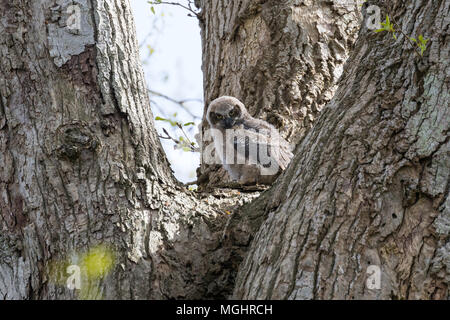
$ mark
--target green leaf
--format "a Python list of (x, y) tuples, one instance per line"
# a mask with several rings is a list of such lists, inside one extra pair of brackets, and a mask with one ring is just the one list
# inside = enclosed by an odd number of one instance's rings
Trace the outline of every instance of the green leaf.
[(195, 124), (194, 122), (187, 122), (189, 123), (185, 123), (184, 126), (196, 125)]
[(373, 32), (376, 32), (377, 33), (385, 31), (385, 29), (378, 29)]
[(410, 40), (416, 43), (417, 43), (417, 40), (416, 39), (411, 37)]
[(151, 45), (147, 45), (148, 51), (149, 49), (149, 54), (152, 55), (155, 51), (155, 50)]
[(421, 56), (423, 56), (423, 54), (426, 50), (427, 49), (426, 45), (421, 45), (419, 46), (421, 50)]
[(169, 121), (167, 119), (157, 116), (155, 119), (155, 120), (160, 121)]
[(151, 8), (152, 13), (155, 14), (155, 10), (153, 6)]
[(419, 41), (423, 44), (425, 45), (429, 40), (429, 39), (422, 38), (424, 37), (421, 35), (419, 35)]

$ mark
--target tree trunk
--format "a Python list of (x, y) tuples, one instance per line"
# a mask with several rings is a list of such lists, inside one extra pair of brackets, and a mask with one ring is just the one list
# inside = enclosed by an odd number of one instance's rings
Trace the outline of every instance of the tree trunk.
[[(204, 199), (184, 189), (175, 181), (155, 131), (144, 79), (140, 64), (133, 21), (128, 2), (118, 0), (36, 1), (0, 1), (1, 22), (0, 27), (0, 244), (0, 297), (4, 299), (56, 299), (89, 298), (128, 299), (192, 298), (224, 296), (211, 282), (230, 282), (227, 278), (216, 280), (222, 254), (216, 252), (209, 265), (202, 256), (218, 249), (226, 214), (214, 206), (216, 201), (227, 203), (234, 200), (217, 196)], [(69, 289), (65, 283), (71, 277), (66, 266), (80, 266), (82, 287), (76, 290)], [(112, 271), (96, 265), (106, 264), (113, 259)]]
[[(413, 5), (407, 1), (371, 2), (384, 6), (382, 12), (396, 22), (397, 40), (387, 33), (374, 33), (363, 24), (355, 49), (345, 68), (345, 72), (335, 96), (325, 108), (312, 129), (297, 148), (295, 158), (272, 192), (281, 196), (273, 202), (269, 201), (264, 212), (258, 215), (268, 216), (257, 233), (246, 258), (240, 267), (233, 298), (257, 299), (448, 299), (450, 274), (450, 199), (449, 195), (450, 147), (449, 137), (450, 111), (448, 107), (449, 42), (448, 36), (450, 1), (415, 1)], [(399, 29), (407, 35), (417, 38), (419, 34), (431, 39), (423, 57), (415, 53), (411, 43)], [(380, 283), (371, 282), (379, 270)]]
[[(286, 139), (294, 145), (304, 136), (323, 107), (331, 98), (335, 91), (337, 81), (342, 73), (343, 65), (355, 40), (360, 21), (359, 7), (355, 1), (344, 2), (340, 1), (254, 0), (234, 1), (209, 0), (198, 1), (202, 11), (202, 21), (201, 26), (203, 54), (204, 98), (206, 107), (214, 99), (223, 95), (230, 95), (239, 99), (245, 104), (251, 115), (265, 120), (274, 125)], [(229, 178), (222, 166), (202, 164), (198, 173), (201, 186), (222, 186)], [(203, 130), (209, 126), (203, 120)], [(204, 140), (210, 140), (205, 134)]]

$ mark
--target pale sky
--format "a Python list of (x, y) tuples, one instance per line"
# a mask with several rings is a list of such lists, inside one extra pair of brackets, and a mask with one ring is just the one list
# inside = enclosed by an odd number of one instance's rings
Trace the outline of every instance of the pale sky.
[[(178, 100), (187, 99), (203, 99), (201, 61), (201, 47), (200, 30), (197, 19), (187, 16), (188, 11), (179, 7), (167, 5), (158, 5), (154, 6), (156, 14), (153, 14), (146, 0), (131, 0), (136, 26), (138, 39), (140, 44), (145, 43), (141, 48), (141, 60), (148, 60), (143, 66), (148, 88)], [(177, 178), (183, 182), (192, 181), (196, 179), (195, 171), (199, 164), (199, 154), (174, 149), (174, 143), (166, 140), (161, 141)], [(160, 111), (153, 102), (151, 106), (154, 116), (166, 117), (161, 111), (169, 116), (177, 112), (177, 120), (184, 123), (194, 121), (197, 126), (192, 126), (188, 135), (195, 141), (193, 137), (197, 131), (198, 119), (194, 119), (177, 105), (162, 98), (151, 96), (152, 101), (156, 102)], [(171, 128), (170, 124), (156, 120), (156, 126), (158, 133), (163, 134), (162, 127), (166, 128), (175, 139), (181, 136), (183, 132)], [(203, 111), (203, 104), (195, 101), (189, 103), (190, 111), (201, 118)], [(149, 44), (154, 51), (152, 55), (148, 58), (150, 50), (147, 46)]]

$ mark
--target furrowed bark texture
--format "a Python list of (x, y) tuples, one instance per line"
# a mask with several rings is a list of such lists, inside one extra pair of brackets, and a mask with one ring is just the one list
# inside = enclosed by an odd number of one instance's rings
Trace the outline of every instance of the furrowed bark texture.
[[(450, 202), (449, 191), (450, 153), (449, 130), (450, 125), (449, 92), (449, 1), (369, 1), (382, 8), (382, 18), (387, 14), (406, 35), (417, 38), (420, 33), (431, 40), (422, 58), (417, 55), (406, 37), (398, 31), (396, 41), (389, 33), (375, 33), (363, 25), (355, 49), (345, 68), (345, 72), (336, 94), (296, 150), (294, 160), (271, 192), (284, 195), (268, 206), (262, 214), (269, 216), (257, 233), (246, 258), (240, 267), (233, 298), (271, 299), (448, 299), (450, 274)], [(381, 285), (379, 289), (366, 285), (366, 281), (371, 275), (369, 265), (381, 270)]]
[[(48, 0), (44, 1), (2, 0), (0, 4), (0, 287), (0, 299), (68, 299), (77, 298), (144, 299), (223, 297), (222, 288), (227, 284), (230, 293), (230, 267), (222, 273), (222, 264), (227, 262), (226, 253), (221, 253), (220, 245), (226, 213), (218, 207), (246, 200), (250, 196), (234, 195), (212, 195), (201, 198), (180, 187), (174, 179), (154, 129), (146, 88), (140, 65), (133, 21), (128, 1), (114, 0)], [(114, 267), (105, 278), (93, 278), (83, 273), (81, 290), (68, 289), (65, 282), (68, 276), (66, 266), (83, 264), (85, 253), (99, 245), (108, 246), (114, 251)], [(78, 29), (76, 18), (82, 19)]]
[[(294, 145), (304, 136), (323, 107), (332, 97), (336, 88), (336, 83), (342, 72), (343, 65), (354, 42), (360, 22), (359, 8), (356, 1), (347, 1), (249, 0), (239, 1), (210, 0), (198, 1), (202, 10), (202, 20), (201, 24), (203, 53), (204, 97), (206, 107), (214, 99), (223, 95), (235, 96), (242, 101), (253, 116), (266, 120), (280, 130), (283, 136)], [(219, 166), (203, 164), (198, 172), (200, 184), (212, 186), (223, 185), (223, 182), (229, 179), (224, 169)], [(207, 130), (208, 124), (203, 120), (203, 131)], [(205, 134), (203, 144), (210, 138)]]

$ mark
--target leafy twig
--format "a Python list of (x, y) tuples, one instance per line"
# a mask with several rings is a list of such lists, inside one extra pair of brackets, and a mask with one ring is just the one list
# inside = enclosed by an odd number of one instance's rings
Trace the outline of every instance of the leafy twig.
[[(400, 32), (403, 36), (407, 38), (414, 49), (414, 52), (420, 57), (424, 56), (423, 55), (423, 53), (424, 49), (420, 54), (415, 48), (415, 46), (413, 40), (417, 40), (413, 38), (411, 38), (404, 33), (400, 27), (399, 28)], [(392, 23), (396, 26), (397, 26), (395, 22)], [(421, 37), (422, 37), (422, 35), (418, 36)]]
[(422, 57), (424, 52), (427, 48), (426, 44), (429, 40), (430, 39), (426, 39), (421, 35), (419, 35), (418, 40), (414, 38), (410, 38), (410, 40), (417, 44), (417, 45), (421, 51), (420, 54)]
[[(421, 35), (420, 34), (418, 40), (414, 38), (407, 36), (399, 26), (394, 22), (391, 23), (390, 18), (389, 20), (389, 15), (386, 15), (386, 21), (381, 23), (382, 28), (375, 30), (376, 33), (386, 31), (390, 33), (392, 33), (394, 39), (397, 40), (397, 38), (395, 34), (396, 30), (394, 29), (394, 25), (396, 28), (397, 26), (399, 31), (403, 36), (407, 38), (411, 45), (414, 49), (414, 51), (419, 57), (423, 57), (423, 52), (427, 49), (426, 44), (429, 40), (430, 39), (426, 39)], [(416, 44), (419, 48), (420, 52), (419, 53), (416, 49)]]
[[(164, 131), (165, 136), (157, 135), (162, 139), (171, 140), (175, 143), (178, 148), (183, 150), (187, 152), (200, 152), (199, 148), (195, 146), (195, 143), (190, 140), (186, 134), (181, 124), (177, 123), (178, 128), (182, 131), (185, 137), (185, 138), (181, 137), (178, 139), (173, 138), (164, 127), (163, 129), (163, 133)], [(156, 121), (157, 120), (162, 120), (157, 117)]]
[(397, 40), (397, 38), (395, 34), (395, 30), (392, 23), (391, 23), (388, 15), (386, 15), (386, 19), (385, 22), (382, 22), (381, 25), (384, 28), (382, 28), (375, 30), (376, 33), (386, 31), (390, 33), (392, 33), (394, 39)]

